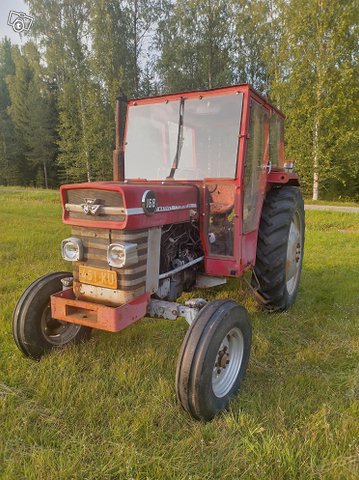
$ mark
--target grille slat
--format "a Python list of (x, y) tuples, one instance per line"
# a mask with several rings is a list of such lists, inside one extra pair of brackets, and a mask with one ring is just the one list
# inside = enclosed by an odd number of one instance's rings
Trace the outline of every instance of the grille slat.
[(106, 250), (107, 248), (108, 242), (104, 243), (102, 239), (89, 239), (82, 237), (82, 242), (85, 248), (90, 249), (88, 248), (95, 250)]
[(109, 240), (110, 231), (107, 229), (94, 228), (88, 229), (90, 228), (77, 227), (73, 226), (75, 227), (72, 227), (72, 235), (77, 236), (85, 238), (91, 238), (105, 239)]
[[(86, 214), (82, 210), (81, 205), (85, 204), (87, 199), (92, 201), (96, 200), (96, 203), (104, 207), (123, 208), (123, 199), (120, 192), (97, 189), (70, 189), (66, 191), (66, 202), (68, 215), (70, 219), (92, 220), (96, 219), (96, 221), (112, 221), (123, 222), (126, 217), (124, 213), (112, 214), (106, 214), (99, 209), (99, 213), (96, 215)], [(71, 209), (71, 205), (75, 206)]]
[(100, 253), (95, 253), (97, 252), (93, 249), (87, 249), (87, 252), (85, 249), (84, 258), (87, 261), (95, 260), (99, 262), (103, 263), (104, 267), (110, 268), (109, 267), (107, 261), (107, 257), (105, 251), (101, 251)]
[(118, 241), (126, 239), (126, 241), (140, 244), (141, 243), (147, 243), (148, 238), (148, 234), (147, 230), (139, 230), (135, 232), (137, 233), (130, 233), (130, 231), (112, 230), (111, 231), (111, 237), (112, 241)]

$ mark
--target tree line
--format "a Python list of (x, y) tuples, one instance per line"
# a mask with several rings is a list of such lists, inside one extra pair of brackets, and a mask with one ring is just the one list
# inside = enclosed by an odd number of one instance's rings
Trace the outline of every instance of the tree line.
[(177, 91), (211, 88), (238, 83), (250, 83), (286, 114), (286, 158), (295, 161), (306, 193), (314, 198), (359, 197), (359, 123), (358, 44), (357, 5), (355, 0), (222, 0), (28, 0), (30, 14), (35, 18), (28, 42), (21, 49), (6, 38), (0, 42), (0, 184), (55, 187), (64, 182), (103, 180), (111, 178), (112, 151), (114, 147), (114, 102), (120, 90), (130, 98)]

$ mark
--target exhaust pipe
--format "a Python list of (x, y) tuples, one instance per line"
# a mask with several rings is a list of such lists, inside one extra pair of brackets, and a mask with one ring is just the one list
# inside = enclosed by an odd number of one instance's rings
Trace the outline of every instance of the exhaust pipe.
[(124, 181), (124, 121), (126, 113), (127, 103), (127, 97), (122, 93), (116, 98), (115, 117), (116, 145), (116, 147), (113, 153), (113, 181)]

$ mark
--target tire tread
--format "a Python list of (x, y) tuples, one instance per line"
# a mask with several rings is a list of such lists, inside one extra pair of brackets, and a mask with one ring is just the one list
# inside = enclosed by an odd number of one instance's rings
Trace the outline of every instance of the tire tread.
[(285, 264), (287, 252), (287, 245), (290, 226), (294, 212), (297, 208), (303, 215), (303, 228), (304, 226), (304, 202), (299, 188), (291, 186), (284, 186), (280, 188), (272, 188), (268, 193), (263, 204), (262, 215), (258, 233), (257, 254), (256, 263), (254, 269), (255, 276), (252, 276), (252, 286), (257, 287), (256, 277), (259, 280), (258, 297), (264, 308), (271, 311), (287, 309), (294, 301), (296, 291), (292, 299), (287, 295), (285, 275)]

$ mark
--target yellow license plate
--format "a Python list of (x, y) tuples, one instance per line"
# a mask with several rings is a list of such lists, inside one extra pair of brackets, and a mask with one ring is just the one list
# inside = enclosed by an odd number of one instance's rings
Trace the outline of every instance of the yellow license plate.
[(97, 286), (114, 289), (117, 289), (117, 272), (83, 265), (79, 265), (79, 279), (80, 283), (84, 283), (92, 285)]

